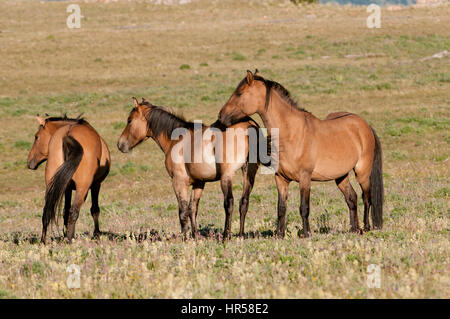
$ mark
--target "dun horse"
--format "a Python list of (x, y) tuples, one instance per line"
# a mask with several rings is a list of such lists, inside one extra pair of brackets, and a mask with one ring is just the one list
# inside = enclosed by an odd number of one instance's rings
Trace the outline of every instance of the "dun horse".
[[(65, 117), (53, 117), (42, 119), (38, 114), (37, 119), (40, 126), (35, 136), (35, 140), (28, 157), (28, 168), (36, 170), (41, 163), (47, 160), (45, 175), (46, 186), (45, 205), (42, 218), (43, 226), (41, 242), (46, 243), (47, 228), (50, 222), (55, 220), (57, 209), (65, 194), (64, 214), (64, 222), (67, 238), (70, 242), (74, 236), (76, 223), (81, 206), (84, 202), (90, 188), (92, 200), (91, 213), (94, 220), (94, 238), (100, 234), (99, 225), (99, 212), (98, 198), (101, 182), (106, 178), (110, 168), (110, 152), (105, 142), (88, 122), (80, 118), (72, 119)], [(73, 204), (71, 206), (72, 190), (77, 190)]]
[(289, 92), (278, 83), (263, 78), (256, 72), (247, 71), (247, 76), (241, 81), (232, 95), (219, 113), (219, 120), (227, 126), (240, 119), (258, 113), (270, 133), (272, 128), (279, 128), (278, 169), (275, 176), (278, 193), (278, 220), (277, 235), (283, 237), (285, 233), (286, 223), (285, 216), (289, 182), (295, 181), (300, 183), (300, 213), (303, 224), (303, 236), (309, 236), (310, 228), (308, 219), (310, 210), (310, 181), (327, 181), (334, 180), (344, 196), (350, 212), (351, 231), (362, 233), (358, 225), (357, 206), (357, 195), (349, 182), (349, 171), (354, 170), (356, 178), (362, 189), (364, 208), (364, 230), (370, 230), (369, 213), (370, 206), (373, 228), (382, 229), (383, 182), (382, 175), (382, 158), (380, 142), (374, 130), (362, 118), (355, 114), (343, 112), (329, 114), (325, 120), (321, 120), (298, 106), (290, 97)]
[[(193, 238), (197, 238), (197, 224), (196, 219), (198, 205), (205, 183), (220, 180), (224, 198), (224, 206), (226, 217), (223, 238), (227, 239), (231, 237), (231, 220), (233, 209), (232, 178), (238, 169), (242, 169), (244, 182), (242, 195), (239, 208), (240, 214), (240, 236), (244, 234), (245, 217), (248, 209), (249, 200), (258, 166), (258, 162), (253, 163), (248, 161), (249, 147), (249, 139), (247, 135), (243, 136), (245, 142), (242, 150), (235, 150), (235, 158), (226, 157), (229, 150), (227, 146), (227, 139), (234, 139), (234, 146), (238, 145), (239, 133), (229, 137), (224, 131), (225, 127), (221, 128), (222, 145), (215, 140), (215, 135), (205, 138), (200, 146), (194, 141), (195, 127), (194, 123), (186, 121), (161, 107), (152, 105), (143, 98), (141, 104), (133, 97), (134, 107), (129, 115), (127, 125), (120, 137), (117, 144), (120, 151), (126, 153), (143, 141), (151, 137), (159, 146), (165, 155), (165, 165), (168, 173), (172, 179), (172, 185), (178, 201), (179, 211), (179, 218), (183, 235), (186, 235), (188, 228), (188, 218), (190, 219)], [(258, 125), (249, 118), (244, 118), (230, 128), (245, 130), (252, 127), (257, 129)], [(187, 134), (180, 135), (177, 139), (171, 139), (175, 129), (184, 129)], [(199, 130), (202, 137), (210, 127), (201, 125)], [(188, 190), (191, 185), (192, 187), (189, 203), (188, 202)], [(218, 155), (217, 147), (222, 147), (222, 154)], [(187, 151), (192, 155), (185, 160)], [(194, 161), (199, 155), (200, 161)], [(183, 142), (190, 141), (189, 145)], [(218, 156), (223, 156), (219, 160)]]

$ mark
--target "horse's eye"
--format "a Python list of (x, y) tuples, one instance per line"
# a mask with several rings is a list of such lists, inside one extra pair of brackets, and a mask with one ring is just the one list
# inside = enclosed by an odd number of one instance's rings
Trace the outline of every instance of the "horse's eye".
[(38, 138), (38, 136), (35, 136), (35, 140), (39, 139)]
[(127, 122), (127, 124), (130, 124), (131, 123), (131, 119), (128, 119)]

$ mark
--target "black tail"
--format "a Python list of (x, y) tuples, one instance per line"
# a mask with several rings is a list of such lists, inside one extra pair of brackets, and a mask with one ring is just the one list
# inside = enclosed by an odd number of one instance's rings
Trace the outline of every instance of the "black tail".
[(381, 229), (383, 225), (383, 221), (382, 217), (383, 213), (384, 188), (383, 184), (382, 167), (382, 151), (380, 142), (376, 132), (372, 129), (373, 135), (374, 133), (375, 143), (374, 156), (370, 178), (370, 189), (371, 205), (372, 207), (371, 212), (373, 227), (376, 229)]
[(52, 178), (47, 188), (45, 198), (45, 203), (42, 220), (45, 228), (50, 222), (55, 220), (57, 208), (61, 202), (64, 193), (83, 156), (83, 147), (71, 136), (64, 136), (62, 144), (63, 146), (64, 162)]

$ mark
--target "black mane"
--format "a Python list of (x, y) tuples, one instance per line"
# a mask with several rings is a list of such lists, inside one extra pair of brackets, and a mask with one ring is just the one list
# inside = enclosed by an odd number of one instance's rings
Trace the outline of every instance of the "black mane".
[(194, 123), (185, 120), (182, 116), (176, 115), (172, 112), (168, 111), (162, 107), (153, 105), (146, 101), (140, 104), (145, 105), (149, 107), (149, 111), (145, 115), (147, 122), (147, 126), (153, 132), (154, 137), (158, 137), (162, 133), (166, 135), (166, 137), (170, 138), (174, 129), (181, 128), (194, 129)]
[(86, 123), (86, 121), (82, 116), (82, 114), (81, 114), (76, 118), (69, 118), (65, 113), (64, 116), (58, 117), (49, 117), (45, 119), (46, 122), (65, 121), (73, 122), (77, 124), (81, 124)]
[[(276, 91), (287, 103), (296, 109), (300, 111), (310, 113), (310, 112), (305, 109), (298, 106), (297, 102), (293, 100), (289, 91), (279, 83), (271, 80), (268, 80), (258, 75), (254, 75), (254, 80), (263, 82), (266, 87), (266, 95), (265, 108), (268, 108), (271, 96), (272, 89)], [(237, 94), (241, 86), (246, 82), (246, 78), (244, 78), (237, 87), (235, 91)]]

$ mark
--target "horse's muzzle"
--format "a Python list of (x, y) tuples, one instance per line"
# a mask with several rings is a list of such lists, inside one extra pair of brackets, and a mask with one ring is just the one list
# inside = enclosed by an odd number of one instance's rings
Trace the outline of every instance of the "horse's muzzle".
[(229, 117), (228, 116), (224, 116), (222, 112), (219, 112), (218, 118), (219, 122), (226, 126), (229, 126), (231, 121)]
[(28, 168), (32, 170), (36, 170), (38, 167), (38, 166), (35, 160), (30, 160), (32, 161), (28, 161), (27, 164)]
[(129, 145), (125, 143), (121, 143), (120, 141), (118, 141), (117, 146), (119, 150), (123, 153), (128, 153), (130, 150), (128, 146)]

